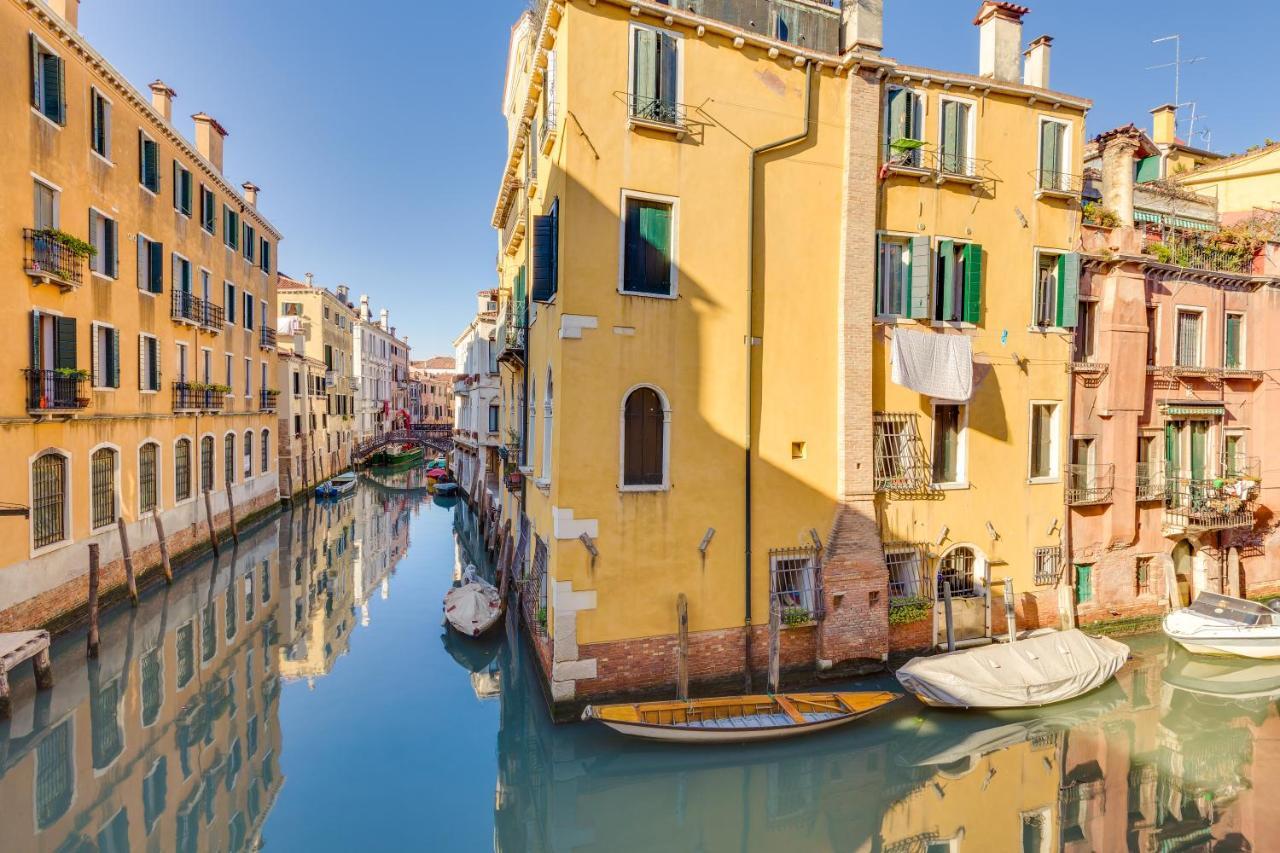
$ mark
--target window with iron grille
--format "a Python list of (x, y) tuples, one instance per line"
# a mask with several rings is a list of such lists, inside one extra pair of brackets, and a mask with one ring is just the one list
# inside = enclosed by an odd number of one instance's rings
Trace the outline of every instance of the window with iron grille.
[(534, 552), (529, 571), (524, 583), (523, 595), (530, 622), (539, 633), (546, 633), (548, 615), (547, 610), (547, 596), (546, 585), (547, 581), (548, 547), (544, 539), (534, 536)]
[(878, 412), (873, 414), (875, 431), (873, 448), (875, 487), (878, 492), (914, 492), (928, 489), (931, 484), (931, 466), (918, 427), (918, 416), (913, 413)]
[(92, 528), (98, 529), (115, 523), (117, 517), (116, 498), (116, 452), (109, 448), (101, 448), (93, 453), (91, 460), (91, 480)]
[(228, 433), (224, 439), (224, 476), (226, 485), (232, 485), (235, 481), (235, 437), (234, 433)]
[(107, 684), (100, 687), (90, 698), (93, 766), (94, 770), (102, 770), (109, 766), (122, 752), (124, 744), (118, 717), (119, 708), (121, 703), (121, 689), (120, 678), (116, 677)]
[(203, 609), (201, 629), (201, 660), (206, 663), (210, 661), (216, 653), (217, 644), (216, 629), (216, 606), (213, 602)]
[(1177, 314), (1176, 337), (1176, 365), (1182, 367), (1202, 367), (1201, 354), (1201, 312), (1179, 310)]
[(143, 780), (142, 788), (144, 811), (144, 825), (148, 834), (153, 831), (156, 823), (164, 812), (167, 798), (167, 757), (161, 756), (155, 763), (149, 773)]
[(206, 491), (212, 490), (214, 483), (214, 439), (210, 436), (201, 438), (201, 490)]
[(771, 604), (778, 606), (783, 626), (809, 623), (816, 620), (820, 614), (822, 596), (816, 551), (811, 547), (786, 549), (770, 549), (770, 560)]
[(928, 579), (928, 560), (929, 556), (927, 543), (898, 542), (885, 544), (885, 557), (889, 580), (889, 596), (891, 600), (899, 598), (932, 598), (932, 592)]
[(224, 598), (225, 634), (227, 640), (229, 641), (234, 638), (237, 632), (237, 600), (235, 584), (233, 582), (227, 589)]
[(36, 459), (32, 466), (32, 522), (34, 546), (40, 548), (63, 540), (66, 536), (66, 458), (60, 454), (48, 453)]
[(244, 475), (246, 479), (250, 479), (253, 475), (253, 431), (246, 431), (244, 435)]
[(175, 501), (182, 501), (187, 499), (191, 496), (190, 459), (190, 452), (191, 444), (190, 440), (184, 438), (179, 440), (175, 446)]
[(952, 597), (977, 597), (983, 594), (975, 576), (976, 556), (972, 548), (965, 546), (954, 548), (941, 558), (938, 567), (936, 588), (938, 596), (942, 597), (944, 590), (944, 584), (949, 583)]
[(40, 741), (36, 749), (36, 818), (37, 828), (42, 830), (52, 825), (66, 813), (72, 802), (74, 794), (74, 770), (71, 751), (72, 747), (71, 720), (65, 720)]
[(195, 630), (193, 622), (188, 622), (178, 628), (176, 635), (177, 681), (177, 688), (182, 689), (188, 684), (194, 675), (195, 667)]
[(146, 443), (139, 450), (139, 490), (140, 512), (145, 513), (153, 511), (157, 508), (157, 473), (158, 445), (154, 443)]
[(270, 458), (269, 454), (270, 442), (270, 432), (268, 428), (261, 431), (261, 472), (266, 473), (269, 469)]
[(1034, 583), (1038, 586), (1043, 586), (1056, 584), (1060, 573), (1061, 565), (1061, 548), (1057, 546), (1047, 546), (1045, 547), (1037, 547), (1034, 552)]
[(1138, 556), (1135, 560), (1135, 593), (1138, 595), (1150, 594), (1151, 590), (1150, 581), (1150, 574), (1152, 559), (1150, 556)]
[(158, 717), (162, 702), (163, 691), (161, 658), (159, 648), (150, 651), (143, 655), (140, 662), (142, 710), (141, 715), (142, 725), (147, 726), (153, 725)]

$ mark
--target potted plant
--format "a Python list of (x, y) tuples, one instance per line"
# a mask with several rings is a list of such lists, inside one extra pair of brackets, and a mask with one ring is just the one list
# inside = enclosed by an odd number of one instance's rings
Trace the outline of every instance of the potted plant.
[(933, 602), (926, 596), (902, 596), (889, 599), (889, 624), (894, 625), (908, 624), (919, 621), (925, 618), (929, 615)]
[(811, 612), (807, 607), (796, 605), (787, 607), (783, 610), (781, 616), (783, 624), (789, 626), (801, 625), (813, 621)]
[(89, 373), (88, 369), (78, 368), (61, 367), (55, 369), (55, 374), (62, 378), (80, 380), (84, 380), (89, 377)]

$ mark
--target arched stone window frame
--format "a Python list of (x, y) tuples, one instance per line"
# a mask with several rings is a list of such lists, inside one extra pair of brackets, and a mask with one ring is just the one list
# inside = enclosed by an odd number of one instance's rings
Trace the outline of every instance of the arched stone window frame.
[[(628, 388), (622, 396), (619, 408), (619, 449), (618, 490), (628, 492), (649, 492), (668, 491), (670, 487), (671, 431), (672, 411), (668, 397), (660, 387), (651, 383), (639, 383)], [(626, 484), (626, 404), (633, 394), (640, 389), (648, 389), (656, 394), (662, 407), (663, 414), (662, 437), (662, 480), (660, 484)]]

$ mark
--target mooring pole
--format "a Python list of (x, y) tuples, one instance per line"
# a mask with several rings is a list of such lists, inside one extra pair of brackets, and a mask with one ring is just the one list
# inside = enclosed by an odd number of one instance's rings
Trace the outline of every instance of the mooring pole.
[(215, 518), (212, 507), (211, 496), (211, 490), (206, 486), (204, 493), (208, 531), (208, 535), (211, 548), (216, 556), (219, 553), (218, 540), (215, 527)]
[(162, 568), (166, 583), (171, 585), (173, 581), (173, 575), (165, 533), (158, 509), (157, 510), (153, 512), (153, 518), (158, 540), (162, 563)]
[(233, 488), (231, 483), (227, 481), (226, 488), (231, 534), (235, 543), (239, 542), (238, 531), (234, 503)]
[(136, 607), (139, 601), (135, 574), (127, 532), (127, 524), (121, 515), (117, 520), (119, 537), (121, 542), (123, 560), (125, 569), (128, 592), (132, 606)]
[(768, 692), (775, 695), (778, 691), (780, 678), (780, 642), (781, 622), (780, 607), (776, 600), (770, 603), (769, 633)]
[(684, 593), (680, 593), (677, 598), (678, 648), (677, 673), (677, 699), (687, 701), (689, 697), (688, 644), (688, 623), (687, 598)]
[(946, 640), (948, 653), (955, 651), (955, 644), (951, 585), (949, 581), (944, 581), (944, 607), (946, 630)]
[(98, 603), (99, 587), (99, 545), (95, 543), (89, 543), (89, 568), (88, 611), (89, 626), (88, 630), (87, 653), (89, 658), (97, 658), (99, 651), (99, 607)]
[(1010, 577), (1003, 578), (1004, 586), (1004, 598), (1006, 621), (1009, 643), (1015, 642), (1017, 633), (1013, 583)]

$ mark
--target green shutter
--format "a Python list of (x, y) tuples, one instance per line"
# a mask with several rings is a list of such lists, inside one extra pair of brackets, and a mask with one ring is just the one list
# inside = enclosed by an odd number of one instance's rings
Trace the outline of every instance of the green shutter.
[(69, 317), (55, 317), (54, 322), (54, 369), (63, 368), (76, 369), (76, 319)]
[(657, 61), (658, 41), (656, 32), (642, 28), (635, 29), (633, 96), (635, 100), (632, 111), (644, 114), (651, 108), (658, 96)]
[(173, 201), (175, 209), (182, 211), (181, 190), (181, 176), (179, 163), (175, 160), (173, 163)]
[(153, 293), (163, 293), (163, 277), (164, 259), (163, 244), (156, 242), (152, 242), (149, 247), (150, 253), (148, 290)]
[(968, 244), (963, 247), (964, 265), (965, 269), (963, 319), (967, 323), (979, 324), (981, 320), (982, 290), (982, 247), (978, 244)]
[(930, 237), (922, 235), (915, 235), (911, 239), (909, 317), (913, 319), (928, 319), (929, 315), (930, 277), (930, 260), (931, 254)]
[(941, 291), (940, 295), (941, 313), (938, 319), (950, 322), (954, 317), (954, 284), (955, 272), (954, 243), (950, 240), (940, 240), (938, 249), (940, 284)]
[(1058, 125), (1051, 121), (1044, 121), (1041, 125), (1041, 149), (1040, 153), (1041, 185), (1057, 186), (1060, 170), (1060, 158)]
[(1093, 597), (1092, 580), (1092, 566), (1088, 565), (1076, 565), (1076, 597), (1077, 603), (1084, 603), (1092, 601)]
[(676, 114), (678, 83), (678, 51), (676, 38), (662, 33), (658, 38), (658, 86), (657, 96), (664, 109), (661, 118), (673, 120)]
[(643, 248), (644, 266), (640, 288), (643, 292), (671, 294), (671, 210), (669, 206), (658, 204), (645, 204), (640, 207), (640, 235)]
[(1190, 426), (1190, 449), (1191, 453), (1190, 464), (1192, 480), (1202, 480), (1205, 475), (1206, 450), (1208, 427), (1208, 422), (1201, 420), (1192, 420)]
[(944, 171), (954, 173), (959, 171), (961, 157), (963, 150), (963, 142), (960, 127), (960, 103), (953, 101), (942, 101), (942, 125), (943, 167)]
[(1067, 253), (1059, 256), (1058, 261), (1058, 326), (1064, 328), (1074, 328), (1077, 324), (1079, 292), (1080, 258), (1079, 253)]
[(905, 115), (907, 99), (907, 91), (902, 89), (891, 89), (888, 94), (888, 116), (886, 130), (887, 142), (891, 143), (897, 139), (905, 137)]
[(37, 108), (41, 107), (39, 95), (39, 85), (40, 63), (38, 42), (34, 33), (29, 33), (30, 75), (30, 99), (31, 105)]
[(1135, 179), (1137, 183), (1143, 183), (1158, 180), (1160, 176), (1160, 155), (1153, 155), (1142, 159), (1136, 164), (1135, 171)]
[(39, 310), (30, 311), (30, 366), (32, 370), (41, 369), (41, 341), (40, 330), (41, 316)]
[(108, 369), (110, 377), (110, 386), (114, 388), (120, 388), (120, 352), (119, 331), (116, 329), (110, 329), (108, 338), (109, 342), (109, 360)]
[(43, 98), (44, 102), (43, 111), (45, 115), (60, 124), (65, 124), (64, 104), (65, 102), (63, 64), (61, 58), (51, 54), (43, 54), (41, 57), (44, 81)]

